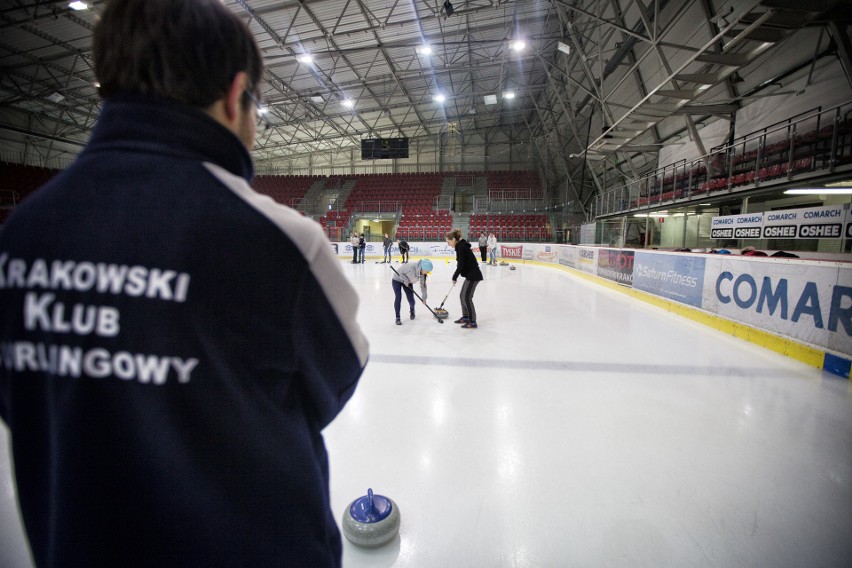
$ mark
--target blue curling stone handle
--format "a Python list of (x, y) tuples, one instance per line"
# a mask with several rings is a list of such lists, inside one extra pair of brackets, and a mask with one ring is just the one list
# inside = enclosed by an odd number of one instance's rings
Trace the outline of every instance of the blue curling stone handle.
[(362, 523), (375, 523), (383, 520), (391, 514), (393, 507), (391, 500), (381, 495), (375, 495), (370, 487), (367, 495), (360, 498), (353, 502), (350, 507), (350, 515), (353, 520)]

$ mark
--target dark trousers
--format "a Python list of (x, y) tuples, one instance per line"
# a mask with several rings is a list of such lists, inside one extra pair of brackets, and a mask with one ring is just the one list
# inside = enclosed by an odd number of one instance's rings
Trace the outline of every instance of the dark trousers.
[(353, 263), (357, 263), (358, 261), (358, 255), (359, 247), (357, 246), (353, 246)]
[(465, 280), (463, 284), (460, 296), (462, 315), (470, 321), (475, 323), (477, 321), (475, 308), (473, 302), (473, 298), (476, 288), (481, 281), (475, 281)]
[(401, 297), (401, 291), (404, 290), (410, 307), (410, 311), (414, 311), (415, 306), (414, 293), (411, 288), (396, 280), (392, 280), (392, 284), (395, 296), (394, 306), (396, 319), (400, 319)]
[(480, 246), (479, 249), (481, 254), (481, 258), (482, 262), (486, 262), (487, 260), (487, 246)]

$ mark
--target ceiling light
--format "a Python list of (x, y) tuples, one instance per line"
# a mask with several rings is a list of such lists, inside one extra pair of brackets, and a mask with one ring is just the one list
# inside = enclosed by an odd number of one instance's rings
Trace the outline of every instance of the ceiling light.
[(852, 187), (839, 188), (811, 188), (791, 189), (784, 192), (785, 194), (794, 195), (852, 195)]
[(566, 55), (570, 55), (571, 51), (571, 50), (570, 46), (564, 43), (560, 42), (558, 42), (557, 47), (558, 51), (559, 51), (566, 54)]
[(58, 103), (65, 99), (64, 95), (61, 95), (63, 94), (57, 92), (53, 92), (53, 93), (46, 97), (46, 99), (52, 102), (57, 103)]
[(486, 95), (483, 97), (485, 105), (493, 105), (497, 103), (497, 96), (492, 94), (493, 95)]
[(316, 104), (321, 104), (325, 102), (323, 97), (321, 93), (315, 93), (310, 96), (310, 100)]
[(297, 61), (300, 63), (307, 65), (312, 63), (313, 59), (311, 55), (306, 53), (305, 53), (298, 56), (297, 57)]
[(515, 97), (515, 93), (512, 91), (507, 91), (503, 93), (503, 98), (506, 99), (514, 99)]
[(428, 56), (432, 54), (432, 49), (430, 45), (425, 44), (417, 48), (416, 47), (416, 52), (422, 55)]
[(353, 108), (355, 105), (355, 101), (351, 99), (347, 98), (342, 101), (343, 106), (344, 106), (348, 108)]
[(79, 11), (88, 9), (88, 5), (84, 2), (78, 0), (78, 1), (69, 2), (68, 7), (74, 10)]
[(525, 47), (525, 42), (522, 40), (516, 40), (511, 43), (511, 47), (514, 51), (518, 52), (522, 51)]
[(437, 93), (433, 98), (435, 102), (442, 103), (446, 100), (445, 96), (441, 93)]

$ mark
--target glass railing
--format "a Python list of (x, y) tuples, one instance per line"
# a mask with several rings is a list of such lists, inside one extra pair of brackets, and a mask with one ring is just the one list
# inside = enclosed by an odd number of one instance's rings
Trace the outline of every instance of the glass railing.
[[(494, 227), (487, 230), (471, 229), (471, 234), (478, 234), (482, 232), (487, 235), (493, 232), (499, 242), (552, 242), (554, 238), (552, 229), (546, 227)], [(402, 237), (409, 241), (442, 241), (450, 227), (441, 228), (431, 227), (415, 227), (400, 227), (397, 231), (397, 235)], [(475, 238), (471, 237), (473, 246), (476, 247)]]
[(650, 208), (720, 193), (729, 193), (790, 180), (805, 174), (827, 174), (846, 164), (852, 163), (852, 101), (825, 110), (816, 109), (735, 140), (733, 144), (713, 149), (710, 153), (690, 161), (682, 161), (665, 166), (635, 181), (606, 191), (596, 196), (595, 213), (597, 217)]

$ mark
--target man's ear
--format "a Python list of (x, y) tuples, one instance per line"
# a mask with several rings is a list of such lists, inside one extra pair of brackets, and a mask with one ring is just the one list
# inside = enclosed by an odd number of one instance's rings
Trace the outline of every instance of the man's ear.
[(247, 73), (241, 71), (237, 73), (229, 86), (224, 99), (224, 107), (225, 117), (229, 124), (238, 125), (241, 116), (240, 112), (244, 94), (249, 85), (249, 81)]

